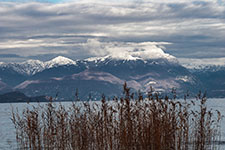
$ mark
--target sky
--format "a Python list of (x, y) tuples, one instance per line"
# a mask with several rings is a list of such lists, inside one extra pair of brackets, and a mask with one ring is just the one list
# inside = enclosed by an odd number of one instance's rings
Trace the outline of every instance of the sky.
[(75, 59), (81, 59), (94, 56), (102, 56), (119, 52), (135, 51), (147, 48), (151, 48), (155, 50), (159, 50), (174, 56), (180, 60), (186, 62), (189, 60), (205, 60), (209, 63), (210, 59), (214, 62), (218, 60), (225, 60), (225, 0), (150, 0), (59, 0), (0, 0), (0, 62), (7, 62), (22, 61), (30, 59), (48, 60), (59, 55)]

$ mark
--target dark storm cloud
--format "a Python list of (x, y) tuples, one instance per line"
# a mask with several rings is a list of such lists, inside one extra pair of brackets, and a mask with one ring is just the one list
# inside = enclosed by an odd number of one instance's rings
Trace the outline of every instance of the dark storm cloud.
[(98, 2), (88, 1), (52, 4), (50, 3), (39, 3), (35, 2), (27, 3), (0, 2), (0, 54), (13, 54), (26, 57), (39, 58), (51, 55), (53, 56), (59, 54), (76, 58), (82, 58), (90, 55), (89, 51), (83, 48), (88, 39), (97, 39), (101, 42), (132, 42), (134, 43), (152, 41), (173, 43), (165, 46), (166, 51), (175, 56), (180, 57), (212, 57), (225, 56), (225, 48), (224, 44), (225, 34), (225, 6), (219, 4), (215, 1), (211, 0), (207, 1), (174, 0), (170, 1), (161, 0), (157, 1), (144, 1), (138, 2), (108, 2), (104, 1)]

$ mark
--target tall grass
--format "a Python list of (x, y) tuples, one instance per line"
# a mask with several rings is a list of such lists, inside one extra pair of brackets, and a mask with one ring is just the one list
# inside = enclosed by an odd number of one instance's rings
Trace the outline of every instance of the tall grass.
[[(13, 111), (12, 116), (12, 120), (15, 126), (17, 142), (20, 149), (49, 150), (55, 149), (70, 150), (158, 150), (186, 150), (191, 149), (196, 150), (219, 149), (214, 141), (219, 141), (220, 133), (218, 124), (221, 119), (220, 113), (207, 109), (206, 104), (206, 97), (200, 94), (196, 97), (196, 101), (184, 99), (183, 101), (177, 101), (175, 95), (171, 100), (167, 96), (163, 98), (151, 90), (145, 99), (141, 93), (136, 96), (124, 84), (124, 96), (119, 98), (116, 97), (109, 101), (103, 96), (100, 102), (74, 102), (68, 107), (65, 108), (62, 104), (57, 105), (51, 101), (45, 105), (40, 105), (25, 109), (22, 114), (17, 111)], [(199, 105), (198, 108), (194, 105)]]

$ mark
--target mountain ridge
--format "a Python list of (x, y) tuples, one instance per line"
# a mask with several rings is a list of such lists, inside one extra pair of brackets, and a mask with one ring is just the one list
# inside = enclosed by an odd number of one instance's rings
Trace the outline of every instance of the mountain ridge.
[(43, 62), (43, 61), (31, 59), (27, 60), (23, 62), (17, 63), (0, 63), (0, 66), (5, 67), (11, 68), (21, 74), (29, 75), (27, 76), (33, 75), (46, 69), (52, 68), (54, 67), (66, 65), (76, 65), (76, 62), (68, 58), (62, 56), (58, 56), (48, 61)]
[[(53, 96), (58, 92), (60, 92), (60, 98), (71, 98), (71, 97), (76, 89), (80, 89), (80, 93), (83, 98), (87, 98), (89, 92), (96, 96), (100, 97), (104, 93), (111, 96), (114, 94), (117, 95), (122, 89), (123, 82), (127, 82), (131, 89), (135, 91), (141, 90), (143, 92), (147, 92), (151, 86), (158, 91), (165, 93), (169, 93), (172, 88), (177, 88), (177, 93), (181, 95), (188, 91), (194, 94), (200, 90), (210, 90), (209, 95), (217, 96), (215, 94), (210, 94), (217, 89), (208, 88), (214, 83), (204, 81), (214, 76), (212, 73), (210, 77), (204, 75), (209, 73), (208, 69), (204, 72), (200, 70), (201, 74), (198, 73), (184, 67), (176, 61), (172, 61), (169, 59), (162, 58), (152, 59), (116, 59), (113, 57), (108, 55), (103, 57), (94, 57), (75, 61), (65, 57), (59, 56), (49, 61), (44, 62), (36, 60), (30, 60), (19, 64), (23, 64), (25, 68), (14, 64), (14, 67), (19, 66), (17, 69), (21, 69), (17, 73), (15, 68), (6, 66), (8, 65), (0, 65), (0, 77), (3, 82), (11, 86), (13, 90), (18, 90), (29, 96), (49, 95)], [(222, 80), (216, 84), (222, 84), (224, 79), (217, 75)], [(223, 90), (223, 85), (220, 85), (219, 91)], [(16, 81), (11, 83), (12, 79)], [(24, 72), (27, 71), (27, 74), (20, 72)], [(222, 74), (225, 74), (223, 71)]]
[[(144, 59), (137, 57), (136, 58), (132, 57), (132, 59), (127, 58), (127, 59), (120, 58), (116, 58), (112, 56), (108, 55), (100, 57), (92, 57), (81, 60), (73, 60), (63, 56), (58, 56), (50, 60), (46, 61), (42, 61), (34, 59), (30, 59), (23, 62), (17, 63), (6, 63), (2, 62), (0, 63), (0, 67), (6, 67), (11, 68), (21, 74), (28, 75), (28, 76), (33, 75), (46, 69), (48, 69), (60, 66), (69, 65), (77, 65), (77, 62), (94, 62), (96, 63), (103, 62), (106, 60), (112, 60), (121, 61), (119, 60), (128, 61), (140, 61), (155, 60), (159, 59), (161, 58), (148, 59)], [(174, 63), (174, 64), (179, 62), (175, 59), (176, 58), (171, 56), (171, 59), (170, 57), (166, 58), (162, 58), (160, 59), (168, 60), (168, 62)]]

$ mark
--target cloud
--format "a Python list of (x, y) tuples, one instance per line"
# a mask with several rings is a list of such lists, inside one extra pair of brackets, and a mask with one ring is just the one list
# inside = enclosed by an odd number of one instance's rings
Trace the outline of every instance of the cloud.
[(198, 69), (196, 68), (201, 68), (205, 66), (215, 65), (216, 66), (225, 66), (225, 57), (220, 57), (222, 58), (206, 58), (198, 59), (194, 58), (196, 59), (190, 58), (180, 58), (179, 61), (182, 65), (186, 67), (191, 69), (195, 68)]
[[(137, 44), (132, 45), (131, 43), (158, 42), (162, 42), (173, 43), (164, 45), (167, 52), (177, 57), (220, 57), (225, 56), (225, 47), (224, 43), (225, 35), (225, 7), (221, 2), (213, 0), (204, 1), (184, 0), (161, 0), (157, 1), (153, 0), (132, 1), (122, 0), (123, 1), (113, 0), (106, 1), (100, 0), (96, 1), (88, 0), (83, 1), (70, 1), (62, 3), (46, 3), (36, 2), (17, 3), (11, 2), (0, 2), (0, 54), (14, 54), (28, 56), (40, 56), (55, 54), (62, 54), (78, 58), (83, 58), (92, 55), (109, 53), (110, 49), (115, 49), (115, 43), (118, 44), (124, 43), (119, 48), (129, 47), (131, 49), (135, 49)], [(99, 51), (94, 52), (86, 51), (82, 44), (87, 42), (88, 48), (96, 49), (100, 46)], [(157, 49), (153, 46), (148, 48)]]
[(129, 42), (100, 42), (99, 40), (95, 39), (89, 39), (86, 41), (88, 42), (83, 44), (84, 48), (87, 51), (91, 54), (95, 56), (104, 56), (108, 55), (114, 58), (121, 59), (133, 60), (136, 59), (156, 59), (165, 58), (169, 60), (177, 60), (173, 56), (168, 54), (163, 51), (163, 45), (166, 45), (171, 43), (161, 42), (143, 42), (139, 43)]

